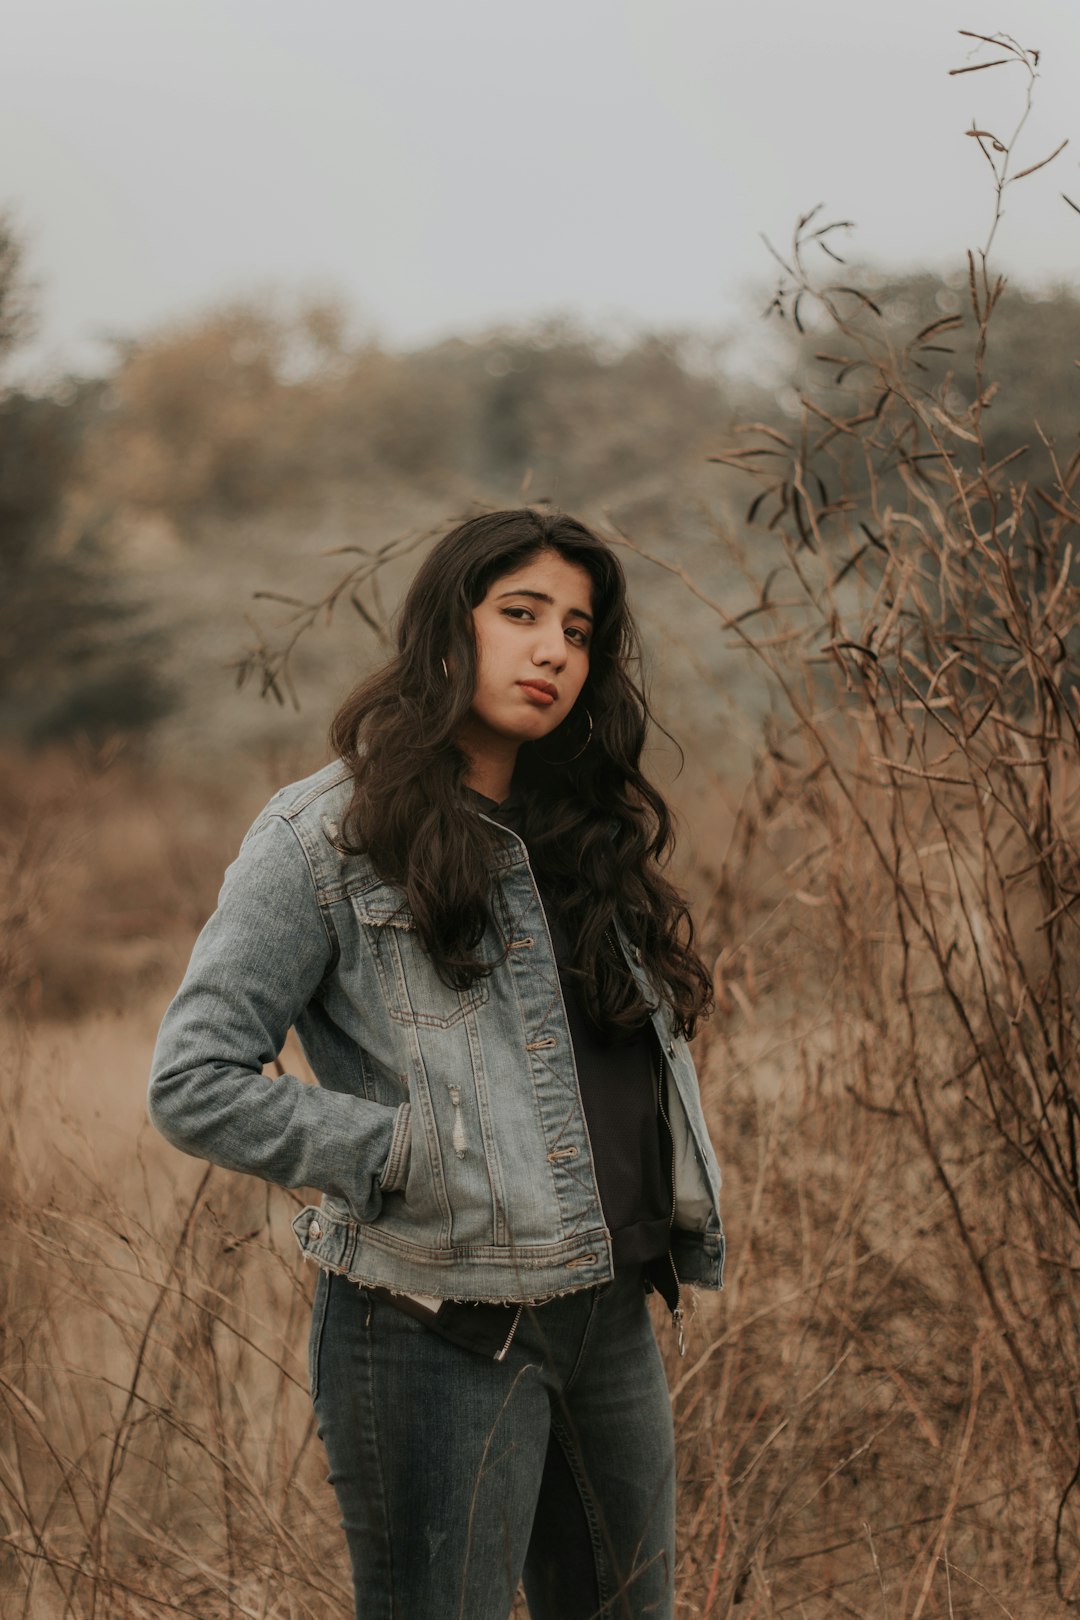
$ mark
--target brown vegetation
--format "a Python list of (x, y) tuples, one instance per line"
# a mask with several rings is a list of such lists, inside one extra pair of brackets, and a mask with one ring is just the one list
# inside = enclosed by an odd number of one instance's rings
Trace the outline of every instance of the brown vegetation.
[(919, 355), (962, 323), (945, 315), (897, 348), (865, 299), (808, 269), (810, 247), (829, 232), (800, 220), (778, 298), (785, 311), (815, 300), (832, 327), (825, 364), (860, 376), (846, 409), (827, 408), (810, 386), (796, 431), (753, 428), (727, 459), (759, 480), (750, 515), (780, 534), (787, 558), (745, 613), (716, 615), (769, 670), (785, 699), (743, 806), (713, 907), (719, 1001), (736, 1017), (712, 1036), (707, 1067), (729, 1129), (735, 1123), (734, 1268), (724, 1325), (673, 1388), (684, 1433), (706, 1464), (685, 1487), (704, 1613), (787, 1613), (1052, 1615), (1080, 1602), (1080, 1325), (1075, 1278), (1080, 1265), (1080, 976), (1076, 908), (1080, 898), (1080, 582), (1075, 564), (1080, 456), (1045, 442), (1051, 478), (1039, 487), (987, 447), (983, 416), (995, 390), (986, 365), (988, 326), (1005, 287), (982, 254), (968, 260), (972, 366), (964, 392), (928, 378)]

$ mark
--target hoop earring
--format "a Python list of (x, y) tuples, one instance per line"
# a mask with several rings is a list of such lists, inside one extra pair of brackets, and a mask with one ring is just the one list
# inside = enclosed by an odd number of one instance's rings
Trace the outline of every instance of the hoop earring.
[(538, 757), (547, 764), (561, 766), (571, 763), (579, 758), (584, 753), (592, 739), (593, 733), (593, 722), (591, 713), (586, 707), (585, 712), (588, 728), (586, 738), (576, 753), (563, 760), (556, 760), (538, 752)]
[(445, 679), (449, 682), (449, 674), (447, 664), (445, 658), (441, 658), (441, 664)]

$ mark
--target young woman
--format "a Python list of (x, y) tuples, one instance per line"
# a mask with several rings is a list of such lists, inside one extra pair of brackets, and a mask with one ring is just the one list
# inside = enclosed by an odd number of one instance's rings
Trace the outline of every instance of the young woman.
[[(670, 1405), (645, 1293), (659, 1290), (682, 1338), (680, 1284), (720, 1288), (724, 1255), (718, 1176), (686, 1040), (709, 1003), (709, 977), (692, 947), (688, 912), (660, 870), (672, 842), (668, 809), (639, 769), (649, 712), (635, 676), (639, 652), (618, 558), (572, 517), (526, 509), (492, 512), (461, 524), (434, 546), (413, 582), (400, 617), (397, 657), (353, 692), (332, 723), (335, 763), (276, 794), (246, 835), (160, 1031), (150, 1086), (150, 1117), (173, 1144), (213, 1162), (324, 1195), (293, 1223), (302, 1251), (319, 1266), (309, 1348), (311, 1390), (352, 1559), (358, 1620), (506, 1620), (522, 1577), (532, 1620), (672, 1615), (674, 1560), (674, 1450)], [(263, 1075), (294, 1025), (320, 1085)]]

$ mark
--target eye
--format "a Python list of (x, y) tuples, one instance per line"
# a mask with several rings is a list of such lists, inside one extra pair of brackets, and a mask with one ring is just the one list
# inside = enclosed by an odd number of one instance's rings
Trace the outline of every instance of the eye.
[(587, 631), (580, 627), (571, 626), (566, 629), (565, 633), (575, 646), (585, 649), (589, 646), (590, 637)]
[(518, 605), (506, 607), (502, 609), (503, 616), (510, 618), (519, 622), (529, 622), (533, 620), (534, 616), (532, 612), (529, 608)]

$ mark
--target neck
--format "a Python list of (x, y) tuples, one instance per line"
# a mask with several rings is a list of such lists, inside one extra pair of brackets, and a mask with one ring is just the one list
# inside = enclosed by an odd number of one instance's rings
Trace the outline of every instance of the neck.
[(457, 740), (468, 761), (468, 770), (465, 778), (466, 786), (500, 804), (509, 794), (518, 750), (518, 743), (488, 735), (482, 738), (463, 736)]

